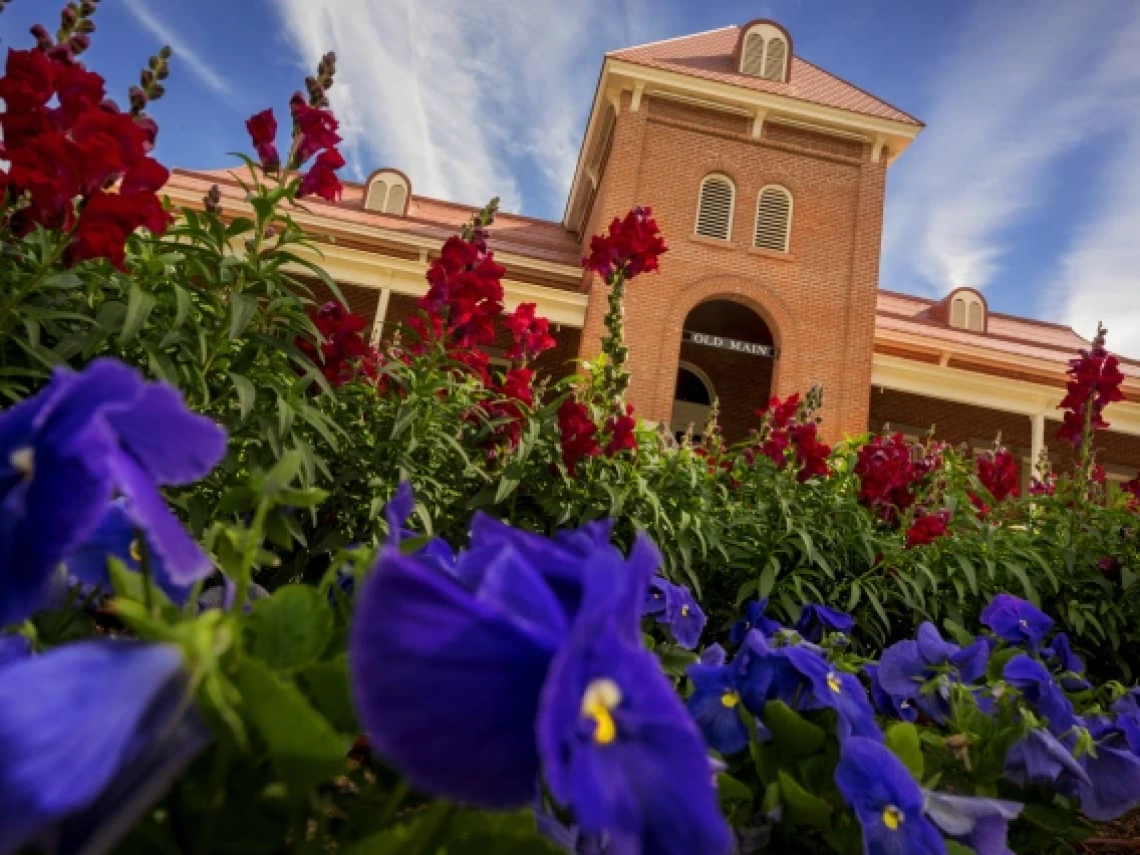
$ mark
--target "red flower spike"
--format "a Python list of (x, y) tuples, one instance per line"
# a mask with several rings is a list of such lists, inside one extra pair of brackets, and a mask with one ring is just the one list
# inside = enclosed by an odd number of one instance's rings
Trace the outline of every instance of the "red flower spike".
[(625, 414), (609, 419), (606, 428), (611, 438), (606, 447), (605, 452), (607, 456), (613, 456), (622, 451), (636, 451), (638, 447), (635, 431), (636, 427), (636, 420), (633, 416), (634, 409), (632, 405), (627, 405)]
[(344, 160), (337, 149), (329, 149), (320, 153), (316, 161), (302, 180), (298, 192), (298, 197), (304, 197), (310, 195), (316, 195), (329, 202), (339, 201), (343, 188), (335, 172), (346, 164)]
[[(995, 452), (989, 451), (978, 457), (976, 462), (977, 476), (981, 483), (997, 502), (1002, 502), (1009, 498), (1015, 498), (1020, 495), (1020, 468), (1014, 456), (1007, 450), (1003, 448)], [(976, 499), (975, 505), (983, 504), (980, 499)], [(972, 496), (972, 501), (977, 498)]]
[(1067, 440), (1077, 449), (1084, 441), (1087, 415), (1090, 429), (1101, 430), (1109, 427), (1102, 414), (1107, 404), (1126, 400), (1120, 388), (1125, 378), (1119, 367), (1119, 359), (1105, 349), (1105, 331), (1101, 327), (1089, 350), (1080, 352), (1080, 356), (1070, 361), (1067, 373), (1072, 379), (1066, 385), (1067, 393), (1058, 407), (1065, 410), (1062, 425), (1057, 434), (1059, 439)]
[(276, 171), (280, 165), (280, 158), (276, 143), (278, 128), (277, 122), (272, 109), (267, 109), (247, 119), (246, 127), (263, 169), (267, 171)]
[(606, 234), (592, 237), (590, 248), (590, 255), (583, 260), (583, 266), (597, 273), (605, 279), (619, 274), (626, 282), (643, 272), (653, 272), (658, 270), (658, 258), (668, 250), (649, 207), (635, 207), (623, 219), (615, 218)]
[(906, 536), (906, 548), (911, 549), (932, 543), (946, 535), (948, 526), (951, 516), (949, 511), (942, 510), (931, 513), (920, 513), (915, 519), (908, 530)]
[(601, 450), (596, 439), (597, 427), (590, 417), (587, 408), (570, 397), (565, 400), (559, 408), (557, 415), (560, 433), (563, 463), (573, 477), (578, 462), (582, 459), (599, 455)]

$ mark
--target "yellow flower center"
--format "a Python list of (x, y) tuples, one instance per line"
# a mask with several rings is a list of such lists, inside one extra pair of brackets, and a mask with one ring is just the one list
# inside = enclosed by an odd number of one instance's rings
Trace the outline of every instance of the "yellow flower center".
[(622, 703), (621, 690), (615, 682), (607, 678), (599, 678), (589, 684), (583, 697), (581, 711), (583, 716), (593, 719), (595, 723), (594, 739), (598, 744), (605, 745), (612, 743), (616, 737), (616, 725), (611, 712)]
[(740, 698), (737, 692), (729, 690), (723, 694), (721, 700), (722, 705), (727, 708), (733, 708), (739, 703)]
[(686, 618), (689, 614), (689, 607), (687, 604), (683, 604), (681, 610), (681, 616)]
[(12, 467), (21, 473), (24, 481), (30, 481), (33, 477), (35, 468), (34, 461), (34, 449), (31, 447), (22, 447), (12, 452), (9, 459)]
[(896, 807), (892, 805), (888, 805), (883, 811), (882, 816), (884, 824), (887, 828), (893, 831), (898, 829), (904, 822), (905, 818), (903, 813)]
[(141, 549), (140, 541), (136, 538), (131, 542), (129, 550), (130, 557), (135, 561), (141, 563), (143, 559), (143, 555)]
[(827, 684), (831, 691), (835, 693), (840, 693), (842, 689), (842, 686), (838, 677), (834, 672), (830, 672), (827, 676)]

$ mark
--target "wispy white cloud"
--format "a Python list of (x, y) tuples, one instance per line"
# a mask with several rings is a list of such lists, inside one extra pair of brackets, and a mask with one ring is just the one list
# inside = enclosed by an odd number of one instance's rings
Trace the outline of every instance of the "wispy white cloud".
[(1123, 127), (1119, 142), (1104, 157), (1092, 208), (1080, 221), (1079, 227), (1057, 266), (1057, 273), (1042, 297), (1044, 310), (1072, 326), (1087, 337), (1091, 337), (1099, 320), (1108, 327), (1110, 348), (1140, 358), (1140, 93), (1135, 86), (1140, 74), (1140, 57), (1134, 48), (1140, 38), (1140, 20), (1133, 25), (1119, 32), (1111, 49), (1133, 84), (1133, 93), (1114, 104), (1113, 118)]
[(170, 46), (174, 52), (173, 64), (184, 63), (191, 73), (210, 89), (227, 101), (233, 103), (235, 96), (232, 86), (205, 61), (163, 21), (147, 6), (146, 0), (124, 0), (124, 6), (139, 24), (151, 33), (164, 44)]
[[(1140, 69), (1134, 47), (1140, 24), (1140, 7), (1111, 0), (1086, 0), (1080, 4), (978, 3), (936, 73), (930, 104), (924, 115), (929, 127), (893, 170), (884, 241), (884, 285), (941, 294), (956, 284), (986, 288), (1002, 273), (1014, 229), (1048, 202), (1058, 177), (1054, 171), (1060, 159), (1135, 115)], [(1131, 33), (1130, 51), (1122, 49), (1121, 34)]]
[(459, 0), (277, 0), (283, 21), (306, 66), (312, 68), (323, 51), (336, 50), (338, 74), (330, 99), (342, 123), (346, 157), (359, 178), (382, 164), (407, 171), (417, 193), (474, 204), (499, 194), (506, 210), (558, 212), (571, 178), (585, 118), (605, 50), (635, 40), (660, 38), (661, 16), (629, 14), (629, 5), (644, 6), (646, 0), (526, 0), (484, 0), (478, 4)]

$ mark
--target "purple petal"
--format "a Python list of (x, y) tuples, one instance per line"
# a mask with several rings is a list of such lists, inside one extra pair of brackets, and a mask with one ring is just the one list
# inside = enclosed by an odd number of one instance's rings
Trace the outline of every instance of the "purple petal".
[(479, 601), (459, 582), (389, 548), (381, 556), (376, 569), (361, 586), (349, 646), (353, 690), (361, 720), (377, 751), (402, 771), (415, 786), (427, 792), (489, 808), (523, 806), (532, 799), (539, 768), (534, 726), (541, 689), (554, 651), (546, 638), (535, 636), (492, 603)]
[(178, 585), (189, 585), (210, 575), (214, 571), (210, 559), (169, 509), (150, 476), (139, 465), (134, 458), (118, 452), (111, 459), (116, 484), (126, 498), (126, 509), (134, 523), (146, 534), (148, 543), (162, 561), (172, 582)]
[(212, 420), (188, 410), (178, 390), (163, 383), (146, 384), (140, 396), (127, 408), (108, 411), (107, 419), (120, 438), (122, 446), (157, 485), (182, 485), (192, 483), (206, 476), (226, 454), (226, 432)]

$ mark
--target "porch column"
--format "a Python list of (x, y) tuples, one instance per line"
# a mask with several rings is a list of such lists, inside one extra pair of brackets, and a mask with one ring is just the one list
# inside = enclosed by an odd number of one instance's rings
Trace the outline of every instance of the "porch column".
[(1045, 447), (1045, 416), (1042, 412), (1031, 416), (1031, 472), (1034, 477), (1041, 478), (1043, 474), (1040, 470), (1040, 459)]
[(380, 294), (370, 336), (370, 344), (374, 347), (379, 345), (383, 330), (383, 326), (386, 319), (391, 293), (392, 272), (388, 271), (385, 277), (386, 285), (380, 289)]

